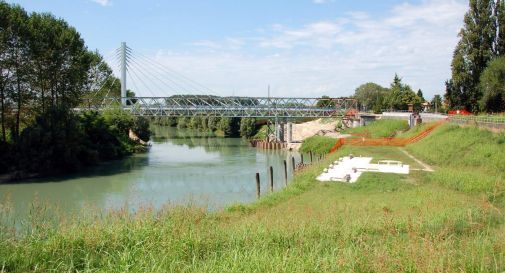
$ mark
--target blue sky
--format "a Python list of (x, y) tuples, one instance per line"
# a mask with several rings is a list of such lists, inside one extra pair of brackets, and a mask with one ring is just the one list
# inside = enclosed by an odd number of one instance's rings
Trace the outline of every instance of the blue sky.
[[(212, 0), (159, 1), (153, 0), (19, 0), (7, 2), (19, 4), (29, 11), (48, 12), (65, 19), (81, 33), (90, 49), (97, 49), (105, 56), (110, 56), (123, 40), (135, 51), (139, 52), (208, 87), (220, 95), (264, 95), (269, 84), (274, 96), (301, 96), (306, 97), (323, 95), (340, 96), (350, 95), (359, 84), (371, 81), (387, 86), (396, 72), (414, 88), (422, 88), (428, 97), (443, 92), (445, 80), (450, 77), (450, 62), (464, 14), (467, 9), (467, 0), (381, 0), (355, 1), (333, 0)], [(149, 95), (139, 84), (139, 95)], [(156, 95), (165, 94), (154, 87)]]

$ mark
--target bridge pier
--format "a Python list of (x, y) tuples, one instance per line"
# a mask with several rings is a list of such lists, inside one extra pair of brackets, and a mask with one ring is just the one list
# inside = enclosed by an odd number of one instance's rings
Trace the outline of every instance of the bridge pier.
[(275, 135), (276, 141), (280, 142), (284, 142), (284, 129), (285, 121), (278, 120), (280, 119), (276, 117), (275, 120)]

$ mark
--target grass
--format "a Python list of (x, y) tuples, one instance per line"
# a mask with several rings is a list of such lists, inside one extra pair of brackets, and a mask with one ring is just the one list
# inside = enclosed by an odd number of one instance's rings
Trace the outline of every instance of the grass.
[[(469, 168), (482, 177), (500, 172), (494, 168), (499, 164), (487, 166), (477, 161), (491, 152), (490, 158), (499, 160), (502, 151), (494, 151), (503, 145), (501, 136), (467, 128), (462, 129), (443, 125), (429, 137), (408, 147), (411, 152), (437, 167), (437, 173), (414, 172), (410, 175), (364, 173), (357, 184), (329, 183), (316, 182), (315, 177), (331, 162), (343, 155), (351, 153), (380, 157), (399, 157), (387, 159), (401, 159), (402, 154), (395, 148), (346, 147), (313, 166), (298, 173), (288, 188), (261, 198), (258, 202), (248, 205), (236, 205), (222, 212), (212, 213), (191, 206), (168, 208), (157, 212), (148, 208), (132, 214), (117, 210), (99, 218), (88, 212), (88, 216), (61, 220), (58, 228), (53, 227), (37, 216), (39, 210), (34, 210), (30, 232), (14, 235), (12, 230), (5, 226), (0, 231), (0, 272), (227, 272), (503, 272), (505, 268), (505, 235), (503, 207), (496, 199), (488, 198), (479, 187), (462, 189), (434, 178), (445, 170), (462, 171)], [(450, 165), (444, 161), (444, 152), (453, 154)], [(463, 136), (468, 138), (463, 141), (454, 141)], [(460, 151), (467, 147), (471, 152)], [(465, 183), (476, 184), (469, 180)]]
[(383, 120), (378, 120), (366, 126), (361, 127), (351, 128), (344, 130), (343, 133), (348, 134), (367, 134), (371, 138), (381, 138), (395, 136), (396, 133), (400, 131), (404, 131), (408, 129), (408, 125), (407, 121), (403, 120), (381, 119)]
[(479, 193), (484, 194), (489, 198), (497, 199), (503, 201), (504, 197), (505, 183), (505, 134), (495, 134), (491, 132), (474, 127), (459, 127), (455, 125), (443, 125), (436, 130), (424, 139), (407, 147), (407, 149), (429, 164), (437, 166), (437, 172), (427, 178), (445, 186), (470, 193)]
[(316, 154), (325, 154), (329, 153), (332, 148), (335, 144), (337, 140), (338, 139), (322, 136), (314, 136), (308, 138), (304, 140), (301, 147), (300, 148), (300, 152), (305, 153), (307, 153), (311, 151)]

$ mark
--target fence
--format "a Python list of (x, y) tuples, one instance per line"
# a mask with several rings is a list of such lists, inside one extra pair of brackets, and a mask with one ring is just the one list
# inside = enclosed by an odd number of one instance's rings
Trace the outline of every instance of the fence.
[(418, 141), (425, 137), (435, 129), (439, 126), (444, 123), (444, 121), (440, 121), (426, 128), (417, 134), (411, 137), (407, 138), (396, 138), (392, 137), (388, 138), (383, 138), (371, 139), (361, 135), (355, 138), (343, 139), (339, 139), (332, 150), (332, 152), (338, 150), (341, 146), (345, 144), (355, 146), (393, 146), (402, 147), (407, 145)]
[(505, 131), (505, 116), (450, 116), (448, 120), (452, 123), (465, 126), (466, 125), (471, 125), (476, 126), (498, 132)]

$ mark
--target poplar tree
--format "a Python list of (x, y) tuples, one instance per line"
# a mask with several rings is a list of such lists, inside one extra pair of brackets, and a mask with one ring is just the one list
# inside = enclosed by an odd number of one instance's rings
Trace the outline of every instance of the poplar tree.
[(497, 0), (495, 11), (496, 21), (496, 27), (497, 33), (495, 51), (497, 56), (504, 56), (505, 54), (505, 0)]
[[(493, 0), (470, 0), (470, 9), (465, 16), (464, 21), (464, 26), (459, 35), (461, 38), (455, 50), (452, 63), (452, 84), (446, 86), (453, 89), (445, 91), (448, 102), (460, 102), (458, 103), (449, 105), (453, 108), (463, 107), (474, 112), (479, 110), (479, 101), (482, 95), (479, 86), (480, 77), (489, 62), (494, 56), (493, 44), (495, 43), (497, 34), (496, 22), (494, 14), (495, 4)], [(459, 99), (454, 97), (458, 95)]]

